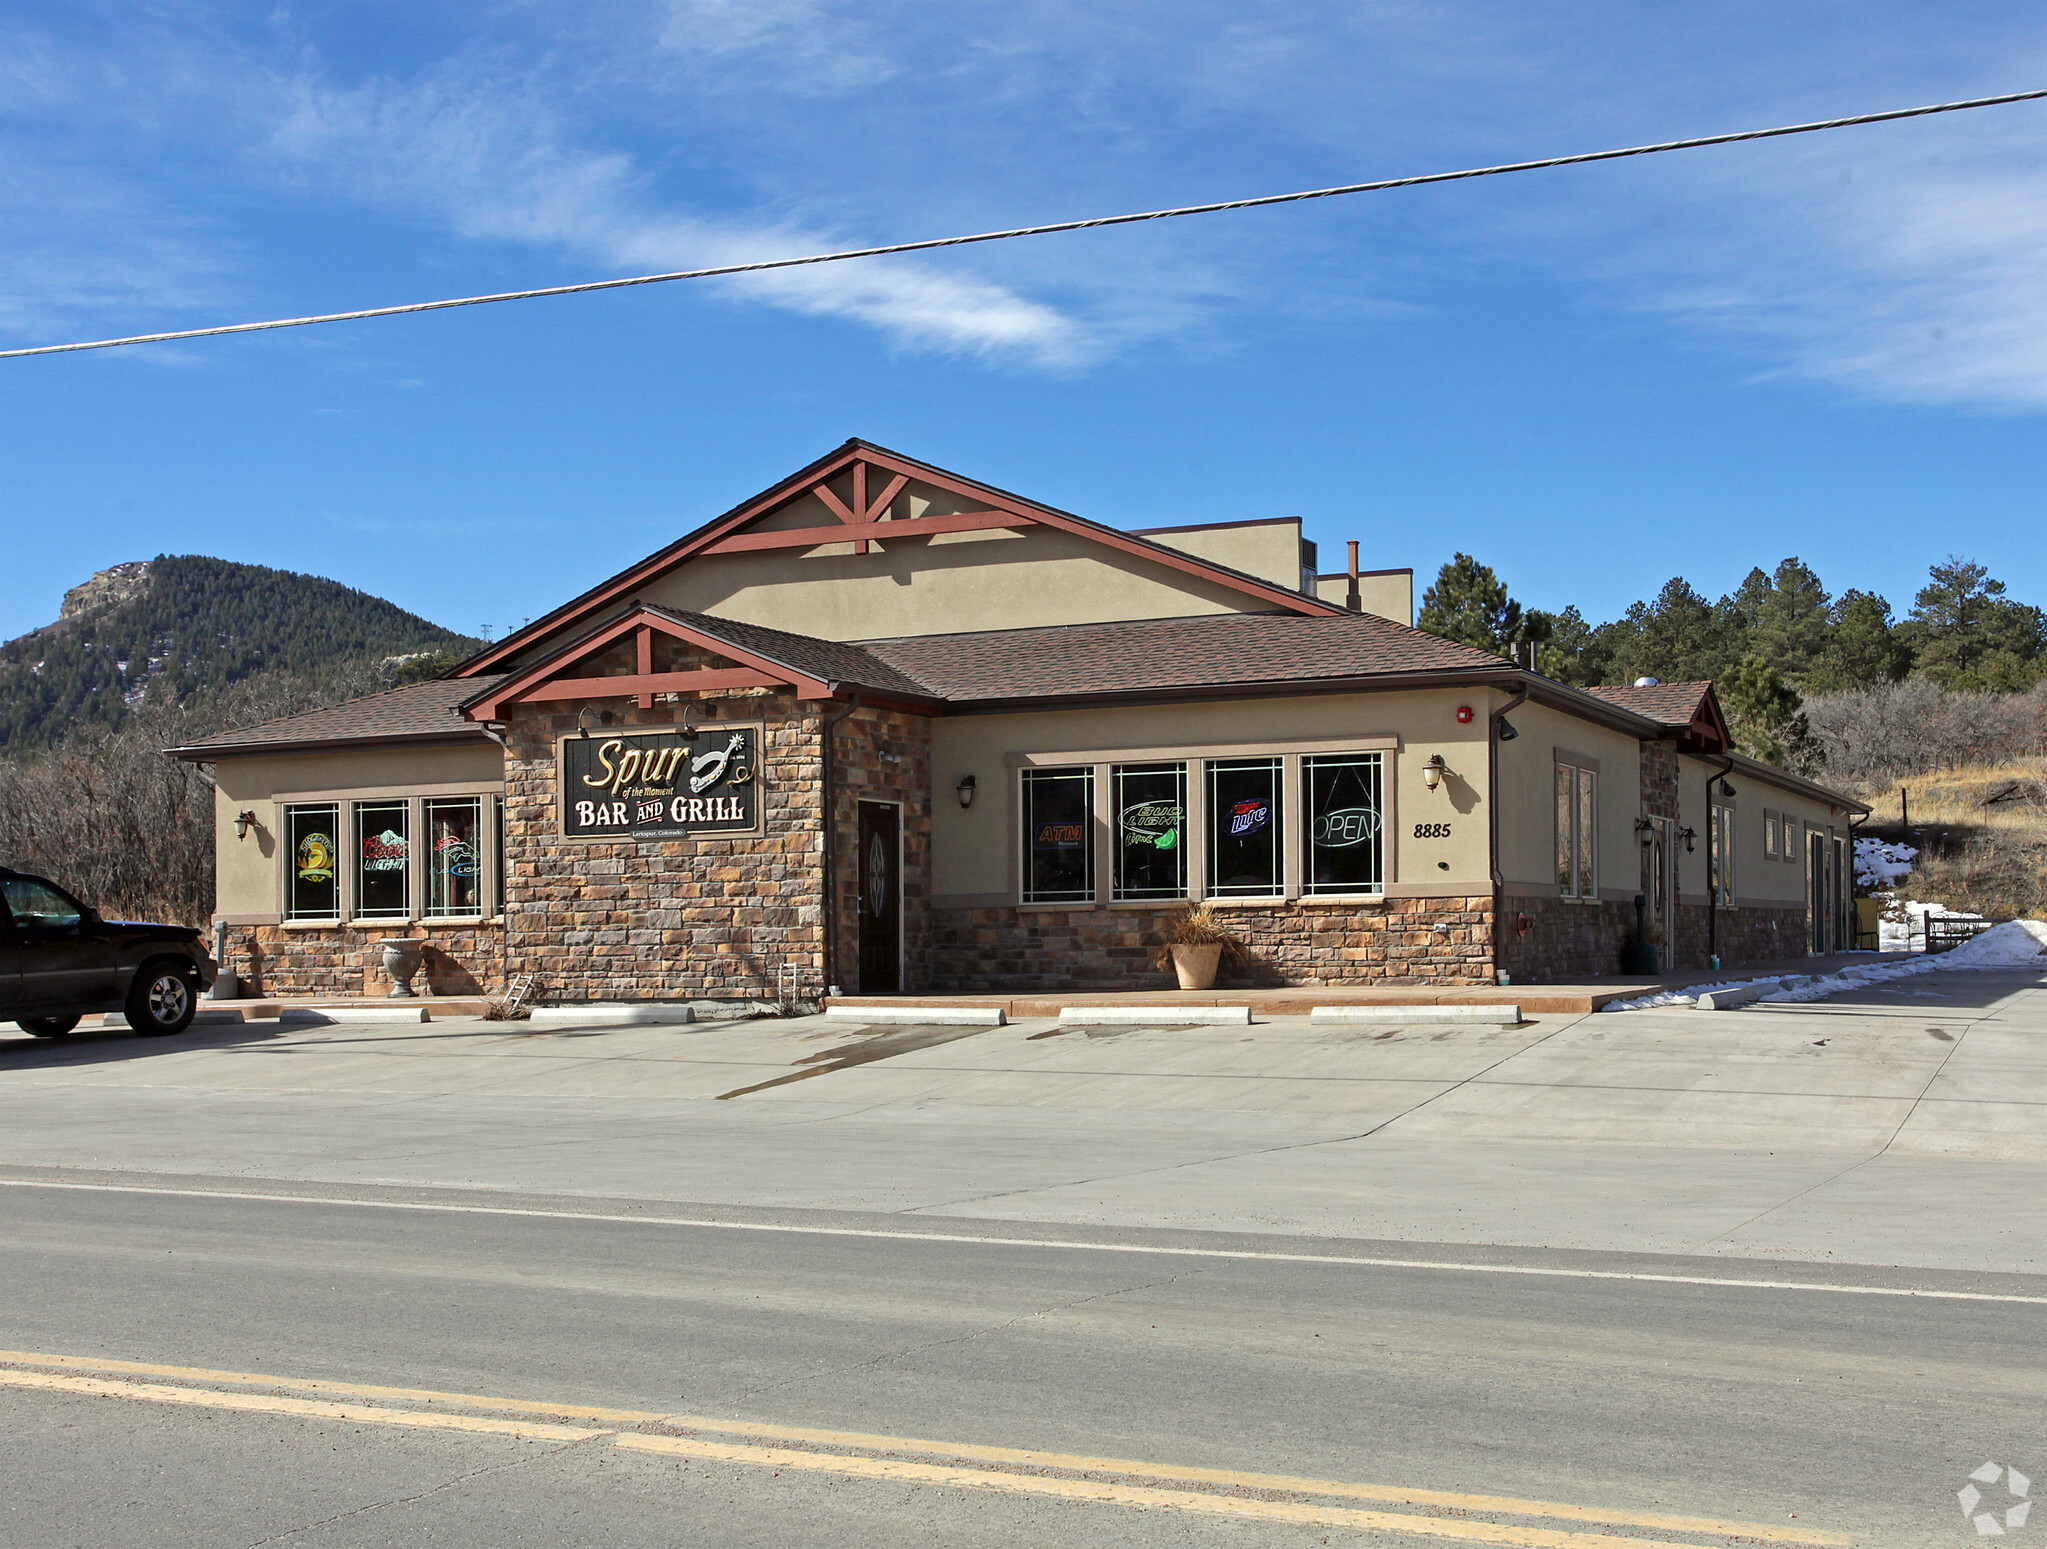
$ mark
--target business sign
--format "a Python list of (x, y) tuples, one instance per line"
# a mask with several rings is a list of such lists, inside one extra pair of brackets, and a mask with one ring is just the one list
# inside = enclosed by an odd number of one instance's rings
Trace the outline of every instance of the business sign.
[(1368, 807), (1348, 807), (1317, 815), (1313, 823), (1312, 838), (1315, 847), (1331, 849), (1355, 847), (1374, 837), (1379, 831), (1379, 814)]
[(565, 837), (659, 839), (722, 832), (750, 832), (758, 826), (758, 754), (760, 727), (726, 724), (683, 732), (679, 729), (568, 737), (561, 743), (557, 770)]
[(1181, 827), (1184, 821), (1184, 810), (1180, 803), (1169, 801), (1148, 801), (1125, 806), (1120, 817), (1125, 847), (1155, 847), (1162, 850), (1170, 850), (1178, 844)]

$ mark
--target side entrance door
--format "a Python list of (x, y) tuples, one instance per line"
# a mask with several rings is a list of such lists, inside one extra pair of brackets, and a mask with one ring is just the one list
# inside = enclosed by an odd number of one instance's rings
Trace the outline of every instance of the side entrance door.
[(901, 941), (900, 808), (892, 804), (861, 802), (858, 809), (859, 868), (859, 993), (895, 993), (901, 990)]
[(1648, 819), (1650, 825), (1643, 848), (1641, 889), (1647, 900), (1646, 924), (1650, 941), (1659, 949), (1659, 968), (1668, 973), (1675, 965), (1675, 853), (1671, 843), (1671, 819), (1658, 817)]
[(1829, 931), (1831, 911), (1828, 857), (1828, 841), (1824, 835), (1808, 833), (1807, 850), (1808, 909), (1810, 926), (1810, 949), (1815, 954), (1825, 954), (1832, 950)]

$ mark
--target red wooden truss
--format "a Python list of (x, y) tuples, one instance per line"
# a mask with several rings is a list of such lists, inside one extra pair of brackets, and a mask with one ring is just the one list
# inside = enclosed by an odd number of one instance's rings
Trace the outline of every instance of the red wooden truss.
[[(506, 639), (464, 665), (462, 676), (484, 674), (532, 643), (619, 604), (662, 575), (698, 557), (850, 544), (856, 554), (867, 554), (873, 541), (918, 538), (947, 533), (1043, 526), (1080, 536), (1109, 548), (1237, 591), (1278, 610), (1311, 615), (1338, 615), (1344, 609), (1279, 585), (1219, 567), (1172, 548), (1047, 507), (863, 442), (854, 441)], [(956, 513), (890, 519), (889, 512), (912, 482), (962, 498), (974, 508)], [(837, 519), (830, 525), (760, 530), (753, 525), (808, 494)], [(850, 501), (833, 486), (849, 483)]]
[[(655, 694), (753, 687), (792, 688), (800, 698), (830, 699), (835, 685), (784, 664), (747, 651), (719, 637), (693, 629), (659, 613), (645, 609), (633, 611), (543, 661), (514, 674), (462, 708), (466, 718), (475, 722), (502, 722), (505, 709), (513, 704), (633, 697), (641, 709), (652, 709)], [(739, 666), (678, 672), (652, 671), (653, 637), (656, 631)], [(560, 675), (629, 635), (635, 642), (637, 672), (630, 674), (567, 676)]]

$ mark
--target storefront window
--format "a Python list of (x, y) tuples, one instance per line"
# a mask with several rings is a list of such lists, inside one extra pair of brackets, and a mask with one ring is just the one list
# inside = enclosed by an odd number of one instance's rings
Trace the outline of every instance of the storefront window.
[(1092, 902), (1095, 888), (1093, 832), (1094, 777), (1092, 767), (1025, 769), (1022, 780), (1024, 903)]
[(334, 804), (288, 806), (285, 811), (286, 919), (334, 919), (339, 917), (339, 880), (338, 807)]
[(1116, 832), (1114, 895), (1117, 900), (1177, 899), (1187, 896), (1184, 833), (1186, 813), (1186, 767), (1183, 763), (1115, 765), (1111, 773)]
[(1596, 771), (1560, 763), (1555, 766), (1555, 835), (1557, 878), (1560, 897), (1589, 899), (1596, 897)]
[(1282, 849), (1282, 761), (1276, 757), (1211, 761), (1207, 766), (1207, 894), (1218, 897), (1277, 897), (1283, 893)]
[(355, 806), (358, 875), (354, 913), (359, 918), (406, 918), (410, 917), (409, 885), (409, 802), (399, 801), (359, 803)]
[(423, 804), (428, 850), (426, 915), (431, 916), (472, 916), (481, 913), (481, 862), (479, 846), (480, 801), (473, 797), (459, 798), (430, 798)]
[(1305, 755), (1301, 761), (1306, 810), (1308, 847), (1304, 892), (1310, 894), (1375, 894), (1383, 891), (1382, 766), (1380, 754)]
[(1709, 816), (1709, 885), (1716, 901), (1723, 906), (1730, 906), (1734, 903), (1735, 809), (1715, 804), (1711, 806)]

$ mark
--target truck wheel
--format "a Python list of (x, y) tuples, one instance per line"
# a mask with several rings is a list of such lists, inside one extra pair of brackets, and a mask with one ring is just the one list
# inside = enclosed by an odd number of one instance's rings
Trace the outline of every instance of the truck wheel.
[(63, 1036), (74, 1030), (80, 1019), (77, 1015), (20, 1019), (17, 1025), (33, 1036), (40, 1038), (54, 1038)]
[(134, 978), (125, 1005), (125, 1016), (132, 1030), (143, 1036), (167, 1036), (181, 1032), (191, 1023), (196, 1011), (197, 987), (189, 969), (173, 962), (161, 960), (144, 965)]

